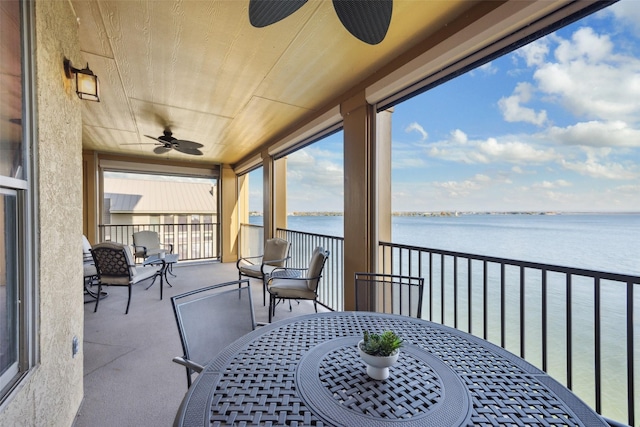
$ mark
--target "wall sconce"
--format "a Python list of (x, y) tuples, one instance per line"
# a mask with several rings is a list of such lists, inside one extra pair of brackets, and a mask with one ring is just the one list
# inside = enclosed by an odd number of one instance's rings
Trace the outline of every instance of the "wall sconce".
[(76, 88), (76, 92), (80, 99), (84, 99), (99, 102), (99, 89), (98, 78), (89, 68), (88, 63), (86, 69), (77, 69), (72, 66), (71, 61), (66, 58), (64, 60), (64, 68), (66, 77), (70, 79), (72, 78), (72, 74), (75, 74)]

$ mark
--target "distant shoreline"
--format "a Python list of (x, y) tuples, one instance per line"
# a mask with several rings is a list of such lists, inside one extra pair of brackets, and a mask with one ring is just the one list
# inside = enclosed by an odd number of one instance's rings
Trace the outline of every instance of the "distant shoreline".
[[(640, 212), (594, 212), (560, 211), (442, 211), (428, 212), (417, 211), (413, 212), (393, 212), (391, 216), (410, 217), (453, 217), (469, 215), (604, 215), (631, 214), (640, 214)], [(344, 216), (343, 212), (291, 212), (286, 216), (294, 216), (298, 217), (309, 216)], [(250, 212), (248, 216), (262, 216), (262, 212)]]

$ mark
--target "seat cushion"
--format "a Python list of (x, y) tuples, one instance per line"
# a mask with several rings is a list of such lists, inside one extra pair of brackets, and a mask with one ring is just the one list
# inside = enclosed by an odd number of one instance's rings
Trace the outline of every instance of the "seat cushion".
[(152, 277), (158, 273), (162, 265), (149, 265), (142, 267), (136, 267), (136, 272), (132, 278), (132, 283), (134, 284)]
[(97, 270), (94, 264), (92, 263), (84, 263), (83, 266), (84, 273), (84, 277), (89, 277), (98, 275), (97, 274)]
[(266, 275), (270, 274), (273, 270), (277, 268), (276, 266), (264, 265), (264, 266), (252, 264), (240, 264), (238, 268), (239, 268), (239, 272), (243, 275), (255, 278), (263, 278), (261, 268), (263, 269)]
[(268, 289), (269, 292), (281, 298), (304, 299), (315, 299), (315, 292), (309, 290), (307, 282), (309, 280), (301, 279), (273, 279)]

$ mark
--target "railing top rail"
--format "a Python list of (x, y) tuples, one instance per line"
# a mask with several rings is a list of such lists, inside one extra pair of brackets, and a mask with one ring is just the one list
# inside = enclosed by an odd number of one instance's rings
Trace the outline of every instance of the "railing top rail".
[(287, 229), (279, 228), (276, 230), (280, 231), (297, 233), (319, 237), (337, 240), (341, 241), (345, 241), (343, 237), (313, 233), (302, 231)]
[(491, 262), (541, 270), (570, 274), (580, 276), (585, 276), (614, 281), (640, 284), (640, 276), (616, 273), (605, 272), (593, 270), (553, 265), (541, 263), (501, 258), (492, 256), (487, 256), (454, 251), (437, 249), (386, 242), (379, 241), (380, 246), (435, 253), (437, 254), (456, 257), (467, 258), (474, 260)]

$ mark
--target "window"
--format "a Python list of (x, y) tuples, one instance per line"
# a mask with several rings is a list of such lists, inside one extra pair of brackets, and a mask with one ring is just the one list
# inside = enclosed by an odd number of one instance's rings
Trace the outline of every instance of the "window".
[(18, 293), (17, 254), (17, 200), (15, 191), (0, 188), (0, 224), (4, 224), (0, 236), (0, 284), (0, 385), (5, 385), (18, 373), (18, 316), (17, 297)]
[(33, 345), (31, 329), (32, 321), (27, 317), (32, 315), (30, 308), (30, 288), (28, 231), (30, 226), (29, 166), (28, 162), (29, 113), (30, 103), (27, 96), (30, 92), (28, 74), (29, 70), (28, 55), (22, 56), (31, 37), (27, 30), (29, 3), (17, 1), (0, 1), (0, 8), (0, 123), (0, 402), (5, 398), (24, 372), (30, 368)]

